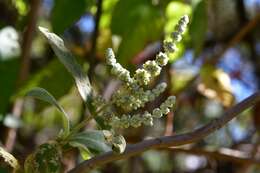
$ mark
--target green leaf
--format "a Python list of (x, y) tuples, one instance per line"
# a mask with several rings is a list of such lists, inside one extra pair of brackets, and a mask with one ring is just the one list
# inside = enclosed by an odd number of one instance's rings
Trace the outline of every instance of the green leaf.
[[(17, 59), (10, 59), (5, 61), (1, 61), (0, 59), (0, 96), (0, 114), (4, 114), (7, 112), (8, 106), (10, 102), (10, 99), (12, 95), (15, 91), (15, 87), (17, 79), (19, 66), (19, 59), (15, 58)], [(1, 119), (1, 115), (0, 116)]]
[(74, 141), (70, 142), (69, 143), (70, 147), (71, 146), (79, 149), (81, 156), (84, 160), (87, 160), (91, 158), (91, 153), (86, 146), (80, 143), (76, 142), (72, 142)]
[(81, 132), (76, 134), (71, 137), (69, 142), (77, 143), (85, 146), (91, 151), (99, 153), (103, 153), (111, 150), (111, 149), (106, 143), (106, 139), (105, 141), (104, 135), (102, 131), (94, 130), (90, 130), (92, 131), (87, 131)]
[(64, 110), (58, 103), (56, 100), (49, 92), (42, 88), (35, 88), (33, 89), (27, 93), (27, 96), (31, 96), (36, 98), (47, 102), (55, 106), (59, 111), (63, 113), (62, 115), (64, 116), (62, 116), (63, 122), (63, 126), (65, 134), (68, 134), (70, 129), (69, 119), (67, 114)]
[(80, 94), (84, 101), (86, 102), (91, 93), (91, 86), (88, 78), (83, 72), (80, 65), (77, 63), (75, 59), (66, 47), (65, 48), (64, 42), (60, 37), (55, 34), (48, 31), (48, 29), (41, 27), (39, 27), (39, 29), (47, 39), (55, 53), (58, 57), (59, 59), (67, 69), (73, 76), (75, 78), (76, 84), (78, 88)]
[(163, 30), (164, 22), (162, 13), (160, 8), (154, 6), (150, 0), (120, 0), (116, 5), (113, 11), (111, 25), (111, 29), (112, 33), (121, 36), (122, 40), (117, 53), (118, 57), (118, 61), (124, 65), (129, 65), (130, 60), (138, 53), (149, 43), (158, 40), (161, 36)]
[(3, 158), (0, 160), (3, 160), (5, 162), (15, 170), (21, 169), (20, 168), (20, 167), (19, 163), (15, 157), (11, 154), (6, 151), (1, 147), (0, 148), (0, 158)]
[(93, 0), (77, 0), (76, 4), (75, 1), (76, 0), (55, 0), (54, 2), (54, 6), (52, 10), (51, 18), (51, 22), (53, 27), (53, 31), (56, 33), (62, 33), (69, 27), (79, 19), (86, 11), (86, 7), (89, 6), (94, 3)]
[(50, 143), (46, 143), (39, 146), (35, 152), (27, 157), (25, 163), (25, 173), (33, 173), (31, 172), (38, 173), (60, 173), (62, 170), (61, 158), (62, 154), (60, 146), (55, 142), (48, 142)]
[(207, 29), (207, 5), (206, 3), (208, 2), (201, 0), (203, 1), (198, 2), (194, 8), (193, 13), (192, 21), (190, 26), (190, 30), (191, 40), (193, 47), (195, 51), (195, 56), (197, 56), (201, 51), (202, 50), (206, 35)]

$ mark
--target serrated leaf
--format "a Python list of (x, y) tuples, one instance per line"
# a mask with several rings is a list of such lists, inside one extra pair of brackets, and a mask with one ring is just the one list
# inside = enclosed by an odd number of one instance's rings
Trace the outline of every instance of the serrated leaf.
[(15, 170), (21, 169), (20, 168), (20, 167), (19, 163), (15, 157), (11, 154), (6, 151), (1, 147), (0, 148), (0, 157), (3, 158), (4, 161)]
[(68, 116), (66, 112), (64, 110), (58, 103), (54, 97), (46, 90), (42, 88), (35, 88), (33, 89), (27, 93), (27, 96), (31, 96), (36, 98), (47, 102), (53, 105), (61, 112), (62, 112), (63, 126), (65, 134), (68, 134), (70, 129), (69, 120)]
[(78, 143), (83, 145), (87, 147), (90, 150), (95, 152), (100, 153), (106, 152), (111, 150), (111, 148), (106, 144), (106, 140), (105, 139), (102, 131), (94, 130), (90, 130), (92, 131), (86, 131), (79, 133), (78, 133), (71, 137), (70, 142)]
[(67, 69), (72, 75), (75, 79), (77, 87), (81, 96), (85, 102), (86, 102), (91, 93), (91, 86), (88, 78), (83, 72), (80, 65), (78, 64), (73, 56), (67, 48), (65, 47), (64, 42), (60, 37), (53, 33), (49, 32), (49, 30), (45, 28), (41, 27), (39, 27), (39, 29), (47, 39), (55, 53), (59, 59)]

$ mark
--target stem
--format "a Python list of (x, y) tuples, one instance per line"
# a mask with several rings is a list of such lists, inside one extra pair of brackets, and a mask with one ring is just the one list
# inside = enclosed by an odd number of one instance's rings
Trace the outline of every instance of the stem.
[(89, 160), (83, 162), (69, 172), (70, 173), (82, 173), (87, 172), (92, 169), (98, 166), (111, 162), (118, 160), (125, 159), (141, 153), (150, 149), (164, 148), (166, 147), (179, 146), (196, 142), (202, 139), (211, 134), (225, 125), (234, 118), (242, 112), (251, 107), (260, 101), (260, 92), (257, 92), (236, 105), (232, 107), (225, 112), (224, 112), (222, 116), (203, 126), (191, 132), (186, 133), (182, 134), (169, 136), (165, 136), (153, 139), (143, 141), (139, 143), (131, 145), (127, 145), (125, 152), (121, 154), (116, 154), (112, 152), (108, 152), (104, 154), (95, 157)]

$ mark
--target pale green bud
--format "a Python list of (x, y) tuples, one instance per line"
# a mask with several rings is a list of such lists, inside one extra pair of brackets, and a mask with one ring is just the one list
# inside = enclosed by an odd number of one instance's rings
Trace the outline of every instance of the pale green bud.
[(147, 71), (153, 76), (157, 76), (159, 75), (161, 71), (161, 67), (158, 65), (157, 64), (155, 61), (149, 61), (151, 60), (147, 61), (144, 65), (143, 63), (143, 68)]
[(157, 60), (155, 60), (157, 64), (161, 66), (165, 66), (168, 62), (169, 58), (168, 58), (167, 54), (163, 53), (164, 52), (159, 52), (159, 54), (157, 54), (156, 59)]
[(123, 128), (128, 128), (130, 125), (130, 119), (129, 115), (127, 115), (123, 114), (120, 120), (120, 124), (122, 125), (119, 125)]
[(144, 112), (143, 117), (143, 122), (145, 125), (152, 126), (153, 124), (153, 120), (152, 116), (149, 112), (145, 111), (147, 112)]
[(136, 128), (140, 126), (141, 126), (142, 120), (139, 114), (135, 114), (137, 115), (133, 115), (131, 118), (130, 123), (131, 126)]
[(150, 82), (151, 76), (146, 70), (142, 69), (137, 69), (135, 74), (134, 77), (139, 84), (142, 85), (146, 85)]
[(116, 61), (114, 53), (112, 49), (113, 48), (108, 48), (106, 52), (106, 56), (107, 64), (111, 65), (116, 63)]
[(172, 39), (177, 42), (180, 42), (182, 38), (181, 34), (178, 32), (176, 31), (172, 33), (171, 36)]
[(174, 43), (170, 41), (164, 41), (164, 45), (163, 43), (164, 49), (165, 51), (170, 53), (174, 53), (177, 49), (176, 45)]
[(161, 118), (163, 116), (162, 112), (159, 108), (155, 108), (153, 111), (152, 116), (156, 118)]

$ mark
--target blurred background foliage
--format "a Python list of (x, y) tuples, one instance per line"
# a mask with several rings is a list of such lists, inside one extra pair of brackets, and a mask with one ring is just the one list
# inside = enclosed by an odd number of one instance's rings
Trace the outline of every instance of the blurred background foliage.
[[(162, 40), (169, 38), (172, 30), (180, 17), (185, 14), (190, 15), (190, 23), (182, 42), (178, 44), (178, 52), (170, 57), (170, 64), (153, 84), (163, 81), (168, 82), (168, 90), (156, 102), (146, 105), (149, 110), (170, 94), (177, 95), (177, 105), (174, 111), (162, 120), (156, 121), (153, 128), (143, 128), (126, 130), (125, 135), (128, 143), (134, 143), (146, 138), (190, 131), (221, 115), (224, 110), (260, 89), (260, 0), (254, 0), (84, 0), (0, 0), (0, 99), (1, 145), (5, 144), (9, 128), (17, 129), (17, 136), (13, 151), (20, 161), (38, 145), (44, 142), (57, 134), (61, 125), (61, 121), (56, 110), (51, 106), (24, 96), (27, 91), (36, 86), (45, 88), (56, 97), (68, 113), (73, 124), (83, 119), (85, 109), (73, 83), (73, 79), (58, 61), (50, 47), (36, 29), (38, 25), (47, 27), (65, 39), (67, 46), (84, 66), (89, 75), (93, 87), (107, 99), (119, 84), (107, 71), (104, 59), (105, 48), (112, 47), (116, 52), (117, 60), (132, 71), (146, 60), (153, 59), (162, 47)], [(183, 150), (148, 151), (140, 156), (108, 164), (92, 172), (130, 172), (193, 173), (198, 172), (209, 173), (214, 172), (231, 173), (248, 172), (255, 173), (260, 171), (259, 166), (250, 162), (239, 162), (235, 159), (226, 159), (218, 156), (219, 153), (230, 154), (235, 151), (242, 157), (248, 156), (252, 159), (260, 159), (259, 141), (260, 119), (260, 103), (253, 109), (245, 112), (222, 129), (196, 144), (188, 146)], [(95, 128), (95, 124), (91, 123), (87, 128)], [(74, 157), (74, 162), (70, 160), (70, 164), (76, 163)], [(76, 161), (82, 160), (77, 156)], [(18, 104), (22, 99), (22, 106)], [(0, 172), (6, 169), (1, 167)]]

